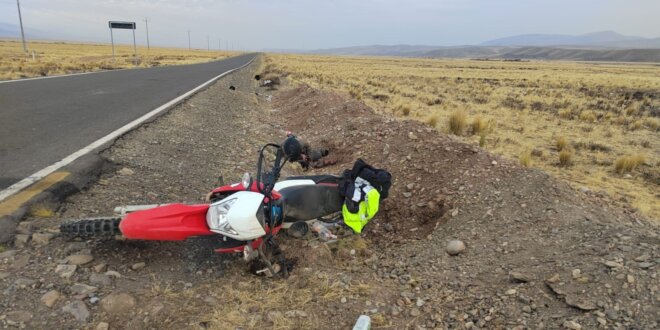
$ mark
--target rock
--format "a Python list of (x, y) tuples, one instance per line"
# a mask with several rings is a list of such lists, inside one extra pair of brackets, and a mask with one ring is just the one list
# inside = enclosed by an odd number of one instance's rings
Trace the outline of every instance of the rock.
[(497, 161), (494, 160), (490, 163), (494, 166), (498, 164)]
[(105, 322), (101, 322), (96, 326), (95, 330), (109, 330), (109, 324)]
[(86, 322), (90, 315), (90, 313), (85, 303), (79, 300), (76, 300), (66, 305), (62, 308), (62, 312), (69, 313), (74, 316), (75, 319), (80, 322)]
[(130, 295), (125, 293), (112, 293), (101, 300), (101, 306), (104, 311), (111, 315), (116, 316), (121, 316), (122, 314), (131, 310), (135, 307), (136, 303), (134, 298)]
[(612, 268), (619, 268), (623, 267), (623, 265), (619, 263), (612, 261), (607, 261), (604, 263), (607, 267)]
[(421, 315), (421, 314), (420, 310), (416, 308), (412, 308), (410, 311), (410, 315), (414, 317), (416, 317), (420, 315)]
[(446, 249), (447, 253), (450, 255), (454, 256), (459, 254), (465, 250), (465, 245), (462, 241), (458, 240), (452, 240), (447, 244)]
[(28, 234), (17, 234), (16, 236), (15, 234), (14, 244), (16, 247), (21, 248), (25, 247), (30, 238), (30, 235)]
[(84, 242), (71, 242), (66, 245), (62, 252), (65, 254), (69, 254), (81, 251), (81, 250), (85, 249), (86, 245)]
[(92, 285), (105, 286), (103, 287), (108, 286), (112, 284), (112, 280), (109, 275), (94, 273), (90, 275), (90, 279), (89, 280)]
[(510, 289), (506, 291), (505, 294), (508, 295), (514, 295), (518, 292), (517, 291), (516, 289)]
[(215, 305), (219, 303), (218, 299), (212, 296), (206, 296), (208, 297), (204, 297), (203, 300), (204, 302), (210, 305)]
[(55, 290), (51, 290), (45, 294), (40, 298), (41, 302), (45, 304), (47, 307), (52, 308), (57, 300), (61, 297), (59, 291)]
[(19, 234), (29, 235), (32, 233), (33, 229), (33, 225), (31, 222), (27, 221), (22, 221), (24, 222), (20, 222), (16, 227), (16, 233)]
[(125, 167), (121, 169), (118, 172), (120, 175), (127, 176), (133, 175), (135, 173), (132, 169)]
[(84, 284), (80, 283), (76, 283), (70, 287), (70, 291), (74, 294), (87, 295), (89, 295), (99, 290), (98, 289), (97, 287), (91, 286)]
[(602, 326), (606, 326), (607, 322), (604, 318), (600, 317), (597, 317), (596, 319), (598, 323)]
[(635, 282), (635, 278), (631, 275), (627, 275), (627, 282), (631, 284), (633, 284)]
[(301, 310), (292, 310), (291, 311), (287, 311), (284, 315), (288, 318), (304, 318), (308, 317), (308, 314), (305, 312)]
[[(650, 259), (650, 255), (647, 254), (641, 255), (633, 259), (637, 262), (644, 262), (649, 260)], [(3, 258), (1, 257), (0, 257), (1, 260)]]
[(522, 311), (529, 314), (530, 312), (531, 314), (532, 310), (530, 306), (528, 305), (526, 305), (522, 307)]
[(32, 235), (32, 242), (39, 245), (47, 245), (54, 236), (54, 234), (48, 233), (36, 233)]
[(74, 274), (78, 266), (74, 265), (57, 265), (55, 272), (56, 273), (60, 275), (60, 277), (68, 279), (69, 278)]
[(565, 301), (568, 305), (579, 309), (585, 311), (589, 311), (596, 310), (597, 306), (592, 302), (585, 300), (574, 295), (566, 295), (565, 297)]
[(76, 255), (71, 255), (66, 258), (67, 262), (72, 265), (84, 265), (89, 263), (93, 261), (94, 259), (93, 255), (87, 254), (74, 254)]
[(643, 269), (645, 269), (649, 268), (653, 266), (653, 263), (649, 262), (641, 262), (643, 263), (639, 263), (638, 266)]
[(559, 282), (560, 278), (560, 275), (558, 274), (554, 274), (554, 275), (546, 279), (545, 282), (548, 283), (553, 284)]
[(20, 279), (16, 279), (16, 280), (14, 283), (18, 288), (23, 289), (30, 287), (37, 282), (35, 280), (27, 278), (18, 278)]
[(577, 330), (583, 329), (582, 328), (582, 326), (578, 323), (574, 321), (568, 320), (563, 323), (563, 326), (568, 329)]
[(121, 278), (122, 277), (121, 274), (116, 271), (106, 271), (105, 274), (106, 275), (117, 278)]
[(614, 321), (619, 319), (618, 312), (614, 309), (607, 309), (606, 311), (605, 309), (605, 314), (609, 319)]
[(101, 299), (95, 296), (93, 298), (92, 296), (89, 300), (91, 304), (95, 304), (99, 302), (100, 300)]
[(97, 273), (103, 273), (107, 268), (107, 264), (103, 263), (101, 263), (92, 267), (93, 271)]
[(416, 305), (417, 307), (421, 307), (425, 305), (425, 301), (423, 299), (419, 299), (419, 297), (416, 301)]
[(28, 323), (33, 318), (33, 314), (27, 311), (17, 310), (19, 311), (11, 311), (6, 313), (6, 319), (15, 323)]
[(2, 280), (9, 277), (10, 275), (9, 273), (5, 272), (0, 272), (0, 280)]
[(572, 277), (575, 279), (579, 278), (581, 274), (581, 270), (579, 269), (573, 269), (572, 272)]
[(12, 258), (17, 254), (17, 250), (8, 250), (1, 253), (0, 254), (0, 260)]
[(146, 267), (146, 263), (144, 262), (138, 262), (140, 263), (136, 263), (131, 266), (131, 269), (135, 271), (140, 270)]
[(283, 318), (283, 314), (281, 312), (277, 311), (269, 311), (266, 315), (266, 320), (273, 323), (277, 321), (278, 320)]
[(525, 273), (513, 271), (509, 273), (509, 274), (511, 278), (514, 282), (519, 282), (524, 283), (531, 282), (533, 278), (531, 275)]
[(342, 297), (340, 300), (341, 303), (343, 304), (347, 302), (347, 298), (346, 297)]

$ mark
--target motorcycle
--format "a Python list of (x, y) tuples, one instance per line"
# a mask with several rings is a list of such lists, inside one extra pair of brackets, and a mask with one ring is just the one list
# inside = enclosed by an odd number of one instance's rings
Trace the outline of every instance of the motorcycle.
[[(240, 182), (215, 188), (207, 196), (207, 203), (190, 205), (180, 203), (156, 206), (140, 206), (129, 208), (122, 217), (84, 219), (64, 222), (60, 227), (60, 231), (67, 236), (87, 237), (120, 235), (129, 240), (181, 241), (194, 237), (214, 235), (218, 236), (218, 246), (214, 251), (220, 253), (242, 253), (245, 260), (249, 261), (259, 258), (265, 264), (270, 275), (274, 275), (282, 269), (287, 276), (287, 267), (277, 266), (285, 263), (274, 238), (282, 229), (289, 228), (293, 223), (297, 226), (316, 220), (331, 222), (339, 220), (344, 199), (339, 192), (340, 177), (332, 175), (294, 176), (279, 180), (281, 170), (287, 162), (294, 162), (301, 159), (301, 143), (291, 134), (282, 145), (268, 143), (259, 150), (256, 179), (247, 172)], [(263, 167), (265, 163), (269, 150), (275, 151), (273, 165), (267, 169)], [(280, 260), (274, 265), (265, 254), (269, 247), (272, 256), (280, 256)]]

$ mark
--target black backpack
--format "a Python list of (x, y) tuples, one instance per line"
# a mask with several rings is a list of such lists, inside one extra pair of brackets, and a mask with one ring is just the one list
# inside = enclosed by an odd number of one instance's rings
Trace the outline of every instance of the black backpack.
[(392, 182), (392, 177), (390, 173), (384, 169), (378, 169), (368, 164), (363, 159), (358, 159), (354, 164), (352, 169), (343, 171), (342, 178), (339, 183), (339, 189), (341, 196), (345, 197), (346, 203), (349, 210), (356, 208), (358, 203), (356, 203), (351, 200), (355, 188), (354, 183), (357, 177), (360, 177), (368, 182), (379, 192), (381, 200), (387, 198)]

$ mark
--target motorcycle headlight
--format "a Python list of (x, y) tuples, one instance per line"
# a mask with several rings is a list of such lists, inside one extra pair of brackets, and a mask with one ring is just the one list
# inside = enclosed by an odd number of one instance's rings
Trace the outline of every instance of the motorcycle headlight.
[(207, 216), (207, 223), (211, 230), (218, 231), (234, 235), (239, 235), (231, 226), (227, 215), (232, 205), (236, 202), (237, 198), (233, 198), (228, 200), (221, 202), (210, 207)]
[(250, 186), (251, 182), (251, 178), (250, 174), (246, 172), (243, 176), (242, 179), (242, 184), (243, 188), (247, 190)]

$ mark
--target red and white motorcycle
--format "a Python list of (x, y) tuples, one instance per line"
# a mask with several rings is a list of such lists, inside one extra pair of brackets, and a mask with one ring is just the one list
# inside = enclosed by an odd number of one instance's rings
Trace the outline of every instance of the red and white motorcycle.
[[(242, 177), (242, 182), (219, 187), (211, 191), (207, 197), (208, 203), (195, 205), (173, 204), (158, 206), (138, 206), (130, 207), (123, 217), (96, 218), (67, 221), (61, 224), (60, 230), (64, 235), (79, 237), (111, 237), (121, 234), (125, 239), (142, 240), (177, 241), (199, 236), (218, 235), (218, 247), (214, 250), (219, 253), (243, 253), (245, 260), (260, 258), (266, 265), (271, 274), (277, 273), (279, 267), (272, 264), (263, 252), (267, 246), (279, 251), (272, 238), (283, 228), (287, 228), (296, 223), (307, 222), (340, 214), (344, 199), (339, 192), (340, 177), (331, 175), (297, 176), (278, 181), (281, 170), (287, 162), (297, 161), (301, 158), (302, 144), (291, 134), (281, 146), (276, 144), (267, 144), (260, 149), (257, 165), (257, 175), (254, 179), (247, 173)], [(271, 169), (263, 168), (267, 150), (274, 150), (274, 159)]]

